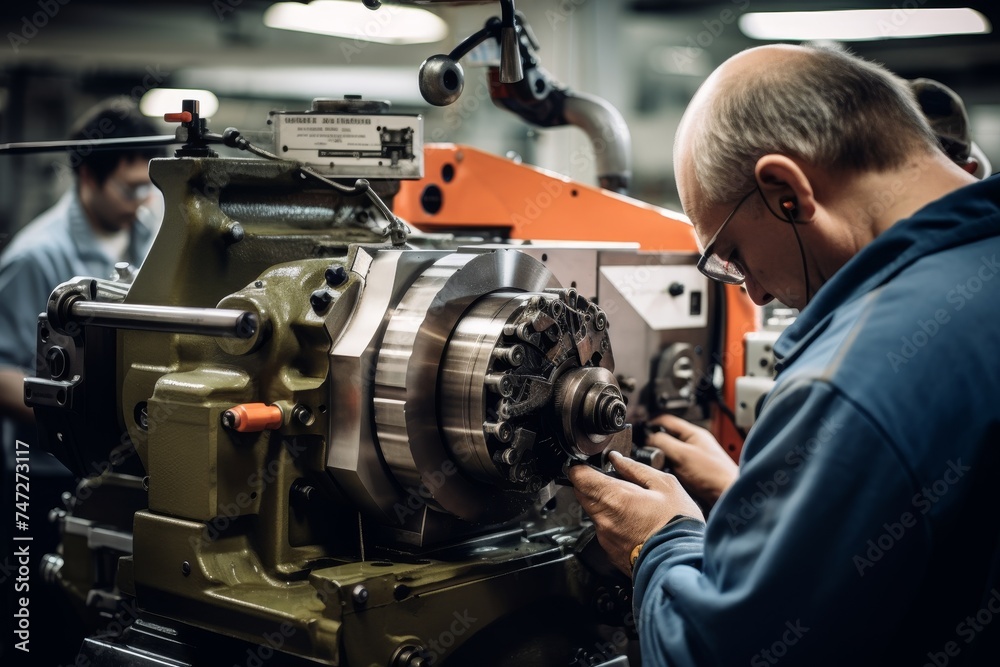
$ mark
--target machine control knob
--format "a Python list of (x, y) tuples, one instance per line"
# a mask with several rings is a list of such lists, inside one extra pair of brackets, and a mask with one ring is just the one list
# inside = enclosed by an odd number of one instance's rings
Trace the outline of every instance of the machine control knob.
[(265, 430), (274, 430), (280, 428), (283, 422), (283, 415), (280, 407), (273, 405), (267, 405), (263, 403), (250, 403), (235, 406), (223, 412), (221, 419), (222, 425), (227, 428), (239, 432), (259, 432)]
[(420, 67), (418, 77), (419, 90), (424, 99), (429, 103), (436, 106), (448, 106), (457, 100), (461, 94), (464, 86), (464, 72), (462, 66), (455, 60), (446, 55), (441, 54), (428, 57)]
[(676, 297), (681, 295), (685, 292), (685, 287), (683, 283), (675, 281), (670, 284), (668, 288), (668, 292), (671, 296)]
[(348, 279), (348, 275), (346, 270), (343, 266), (335, 265), (326, 269), (325, 274), (325, 280), (330, 287), (337, 287), (343, 284)]

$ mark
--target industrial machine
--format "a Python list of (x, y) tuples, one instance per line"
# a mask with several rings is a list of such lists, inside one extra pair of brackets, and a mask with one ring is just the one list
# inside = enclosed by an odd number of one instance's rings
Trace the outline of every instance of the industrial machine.
[[(46, 557), (45, 577), (64, 590), (90, 624), (77, 664), (128, 665), (616, 665), (639, 664), (628, 580), (610, 567), (565, 482), (567, 465), (605, 466), (610, 450), (657, 462), (641, 445), (641, 420), (666, 410), (709, 424), (735, 457), (742, 442), (728, 410), (742, 365), (742, 335), (755, 328), (755, 312), (739, 289), (709, 284), (697, 271), (694, 236), (683, 217), (613, 192), (627, 187), (627, 136), (607, 104), (551, 86), (539, 99), (559, 118), (591, 128), (615, 126), (600, 189), (461, 145), (423, 146), (420, 117), (393, 114), (386, 104), (356, 99), (317, 101), (308, 112), (272, 114), (273, 146), (259, 147), (233, 129), (213, 135), (193, 102), (172, 116), (182, 145), (174, 158), (153, 160), (149, 173), (167, 201), (165, 220), (141, 271), (121, 266), (117, 278), (79, 277), (56, 288), (38, 325), (39, 376), (25, 381), (25, 400), (36, 409), (42, 443), (82, 479), (55, 516), (63, 533), (61, 550)], [(483, 29), (518, 55), (520, 73), (498, 65), (490, 77), (505, 108), (538, 109), (518, 87), (528, 75), (541, 82), (527, 32), (504, 2), (505, 16)], [(422, 85), (452, 82), (460, 52), (422, 68)], [(260, 159), (219, 158), (212, 143), (248, 150)], [(538, 202), (537, 214), (524, 213), (524, 200)]]

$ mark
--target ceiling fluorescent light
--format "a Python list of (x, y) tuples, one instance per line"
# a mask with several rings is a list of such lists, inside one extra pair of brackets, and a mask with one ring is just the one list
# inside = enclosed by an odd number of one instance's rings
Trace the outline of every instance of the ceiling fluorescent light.
[(175, 72), (172, 79), (180, 85), (210, 88), (222, 97), (237, 97), (264, 100), (310, 100), (317, 97), (337, 97), (347, 94), (358, 94), (369, 100), (388, 100), (394, 104), (427, 107), (420, 93), (415, 69), (410, 67), (336, 67), (298, 66), (270, 68), (248, 67), (200, 67)]
[(207, 90), (191, 89), (153, 88), (146, 92), (140, 100), (139, 105), (140, 110), (145, 116), (162, 118), (166, 113), (176, 113), (182, 111), (182, 101), (188, 99), (198, 100), (200, 104), (199, 115), (203, 118), (209, 118), (215, 114), (219, 106), (219, 101), (215, 94)]
[(341, 0), (314, 0), (307, 5), (296, 2), (279, 2), (266, 9), (263, 20), (268, 27), (334, 36), (338, 37), (389, 44), (414, 44), (442, 41), (448, 34), (447, 24), (438, 16), (424, 9), (386, 4), (374, 11), (367, 9), (361, 2)]
[(745, 14), (739, 18), (739, 27), (744, 34), (753, 39), (774, 41), (789, 40), (801, 41), (812, 40), (856, 41), (966, 34), (991, 33), (991, 24), (981, 13), (969, 8), (926, 8), (892, 9), (783, 12), (753, 13)]

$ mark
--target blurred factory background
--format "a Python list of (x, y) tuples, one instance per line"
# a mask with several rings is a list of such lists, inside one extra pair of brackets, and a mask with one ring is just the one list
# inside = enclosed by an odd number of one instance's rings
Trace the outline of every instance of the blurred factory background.
[[(433, 108), (421, 99), (417, 85), (417, 68), (427, 56), (448, 51), (499, 11), (498, 4), (415, 2), (406, 5), (428, 9), (444, 23), (407, 18), (392, 4), (333, 27), (347, 34), (341, 37), (268, 27), (277, 21), (273, 0), (7, 0), (0, 8), (0, 142), (63, 139), (73, 121), (95, 102), (115, 94), (141, 100), (155, 89), (204, 89), (218, 98), (218, 109), (209, 111), (211, 129), (264, 130), (268, 110), (306, 110), (313, 98), (354, 94), (391, 101), (398, 111), (424, 113), (427, 140), (467, 143), (499, 154), (515, 153), (524, 160), (593, 184), (595, 177), (590, 143), (579, 129), (536, 130), (489, 103), (484, 70), (465, 59), (466, 83), (462, 98), (449, 108)], [(524, 0), (517, 2), (537, 36), (543, 66), (572, 89), (599, 94), (621, 109), (631, 129), (634, 149), (633, 196), (676, 209), (671, 159), (673, 136), (683, 110), (703, 78), (732, 53), (776, 39), (753, 39), (750, 13), (879, 8), (890, 11), (877, 20), (868, 20), (874, 39), (846, 42), (857, 53), (882, 62), (905, 78), (931, 77), (955, 89), (966, 100), (975, 139), (995, 166), (1000, 163), (1000, 38), (994, 28), (1000, 20), (1000, 7), (994, 2), (953, 3), (936, 0), (783, 2), (775, 0)], [(4, 239), (52, 204), (71, 181), (59, 154), (0, 158), (0, 233)], [(323, 2), (315, 2), (307, 27), (324, 30)], [(926, 26), (969, 34), (903, 37)], [(978, 14), (923, 15), (930, 8), (973, 8)], [(406, 38), (408, 31), (421, 43), (378, 43)], [(161, 121), (164, 134), (173, 129)]]

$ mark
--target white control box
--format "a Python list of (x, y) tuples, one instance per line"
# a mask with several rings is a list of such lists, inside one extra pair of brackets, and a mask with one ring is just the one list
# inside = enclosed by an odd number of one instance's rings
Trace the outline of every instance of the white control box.
[(270, 120), (273, 126), (275, 153), (280, 157), (308, 164), (325, 175), (348, 178), (370, 178), (417, 179), (423, 176), (423, 123), (421, 115), (296, 112), (272, 112)]

